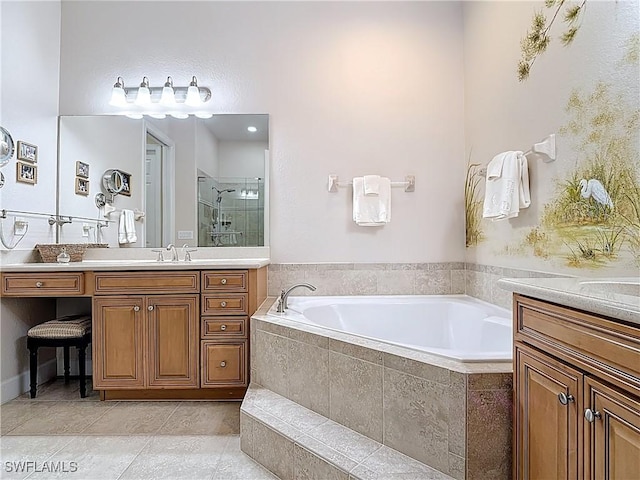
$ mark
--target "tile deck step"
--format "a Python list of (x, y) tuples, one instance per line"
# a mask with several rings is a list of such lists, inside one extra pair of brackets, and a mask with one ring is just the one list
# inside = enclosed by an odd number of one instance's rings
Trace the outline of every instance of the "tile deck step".
[(451, 477), (306, 408), (257, 384), (251, 383), (241, 407), (241, 450), (283, 480), (303, 478), (307, 479), (358, 480), (453, 480)]

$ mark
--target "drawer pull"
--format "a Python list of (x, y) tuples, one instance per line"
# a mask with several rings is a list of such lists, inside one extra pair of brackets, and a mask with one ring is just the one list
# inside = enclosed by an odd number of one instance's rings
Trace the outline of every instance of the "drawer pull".
[(140, 310), (140, 307), (136, 305), (136, 307), (135, 305), (133, 309), (136, 313), (137, 312)]
[(586, 409), (584, 415), (585, 418), (588, 422), (593, 423), (597, 417), (600, 420), (601, 416), (600, 412), (589, 409)]
[(220, 306), (224, 308), (225, 307), (227, 306), (227, 302), (225, 301), (221, 301), (220, 304)]
[(228, 327), (224, 324), (220, 326), (220, 330), (223, 331), (225, 331), (227, 328)]
[(152, 311), (154, 310), (154, 306), (150, 305), (147, 307), (148, 311)]
[(226, 361), (221, 361), (220, 363), (220, 367), (224, 368), (225, 366), (226, 368)]
[(35, 285), (38, 289), (39, 288), (43, 287), (43, 282), (39, 281), (37, 281)]
[(226, 278), (222, 278), (220, 282), (222, 285), (226, 285), (227, 284), (227, 280)]
[(570, 394), (568, 395), (563, 392), (562, 392), (558, 394), (558, 397), (559, 401), (562, 405), (566, 405), (571, 402), (574, 402), (575, 400), (574, 396)]

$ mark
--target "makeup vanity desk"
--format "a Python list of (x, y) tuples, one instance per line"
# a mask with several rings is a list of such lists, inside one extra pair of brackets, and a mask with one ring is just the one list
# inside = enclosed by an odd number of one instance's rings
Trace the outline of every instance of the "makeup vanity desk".
[(242, 399), (249, 383), (250, 318), (267, 296), (267, 258), (227, 259), (163, 262), (132, 260), (105, 260), (77, 262), (68, 264), (27, 263), (2, 266), (1, 297), (90, 297), (92, 306), (92, 341), (93, 385), (103, 400), (130, 399)]

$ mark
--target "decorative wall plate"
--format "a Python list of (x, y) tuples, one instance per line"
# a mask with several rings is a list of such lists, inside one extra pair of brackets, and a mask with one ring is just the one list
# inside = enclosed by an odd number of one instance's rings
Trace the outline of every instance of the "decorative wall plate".
[(4, 166), (10, 161), (13, 156), (15, 149), (14, 142), (10, 134), (7, 130), (0, 126), (0, 167)]

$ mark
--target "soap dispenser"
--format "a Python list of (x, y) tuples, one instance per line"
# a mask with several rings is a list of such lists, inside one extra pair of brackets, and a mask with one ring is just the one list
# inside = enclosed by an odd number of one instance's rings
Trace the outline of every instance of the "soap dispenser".
[(60, 263), (69, 263), (70, 261), (70, 255), (66, 252), (66, 248), (63, 247), (60, 254), (57, 257), (57, 262)]

